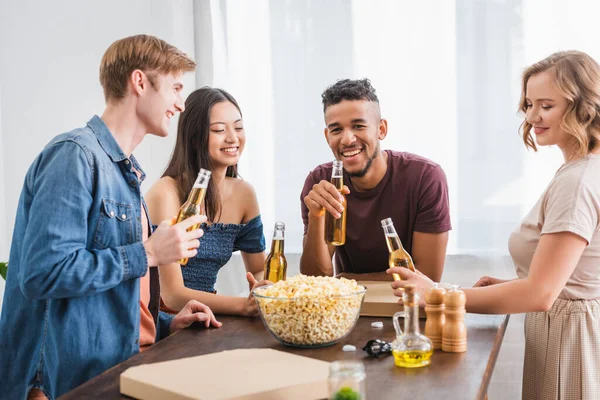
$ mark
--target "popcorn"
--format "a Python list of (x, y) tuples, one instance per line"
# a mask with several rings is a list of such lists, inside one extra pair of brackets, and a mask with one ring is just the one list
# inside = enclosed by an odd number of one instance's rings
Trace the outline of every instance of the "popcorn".
[(343, 346), (342, 350), (346, 352), (351, 352), (356, 350), (356, 347), (354, 345), (350, 345), (348, 344)]
[(379, 321), (375, 321), (377, 322), (372, 322), (371, 325), (373, 328), (383, 328), (383, 322)]
[(358, 285), (356, 281), (343, 278), (339, 279), (328, 277), (316, 277), (301, 275), (297, 275), (283, 281), (279, 281), (273, 285), (257, 288), (255, 298), (261, 310), (261, 314), (269, 330), (282, 341), (293, 344), (302, 345), (312, 345), (327, 344), (335, 341), (346, 335), (355, 324), (364, 295), (364, 287)]

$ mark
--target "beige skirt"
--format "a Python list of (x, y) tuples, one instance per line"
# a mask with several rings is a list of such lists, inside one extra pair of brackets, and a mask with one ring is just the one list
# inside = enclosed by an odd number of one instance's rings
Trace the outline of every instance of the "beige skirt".
[(525, 335), (526, 339), (522, 394), (522, 400), (600, 400), (600, 299), (592, 300), (566, 300), (558, 299), (548, 312), (527, 313), (525, 321)]

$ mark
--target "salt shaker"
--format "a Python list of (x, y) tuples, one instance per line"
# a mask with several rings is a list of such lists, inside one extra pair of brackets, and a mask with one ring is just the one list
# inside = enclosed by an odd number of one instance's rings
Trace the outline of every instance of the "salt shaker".
[(424, 333), (432, 342), (434, 349), (442, 349), (442, 339), (443, 329), (445, 322), (445, 315), (444, 313), (445, 307), (444, 303), (445, 289), (438, 287), (438, 283), (436, 282), (433, 287), (427, 290), (425, 294), (425, 303), (426, 301), (425, 310), (427, 316)]
[(446, 320), (443, 328), (442, 337), (442, 350), (446, 352), (460, 353), (467, 351), (467, 330), (464, 321), (466, 297), (463, 291), (459, 289), (459, 285), (453, 285), (451, 290), (447, 291), (444, 297), (445, 313)]

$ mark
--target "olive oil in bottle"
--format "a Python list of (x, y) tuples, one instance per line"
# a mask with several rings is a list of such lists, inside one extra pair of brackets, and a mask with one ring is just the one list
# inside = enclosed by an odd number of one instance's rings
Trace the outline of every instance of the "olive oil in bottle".
[[(426, 366), (430, 364), (433, 351), (433, 346), (431, 341), (425, 336), (420, 334), (419, 325), (419, 318), (418, 295), (416, 292), (416, 285), (412, 284), (407, 284), (403, 295), (404, 311), (395, 313), (393, 317), (393, 323), (397, 335), (392, 344), (392, 352), (396, 366), (406, 368), (416, 368)], [(398, 317), (404, 317), (404, 332), (400, 327)]]
[(394, 361), (396, 366), (407, 368), (414, 368), (424, 366), (430, 364), (430, 359), (433, 352), (432, 350), (427, 351), (419, 350), (414, 351), (393, 351)]

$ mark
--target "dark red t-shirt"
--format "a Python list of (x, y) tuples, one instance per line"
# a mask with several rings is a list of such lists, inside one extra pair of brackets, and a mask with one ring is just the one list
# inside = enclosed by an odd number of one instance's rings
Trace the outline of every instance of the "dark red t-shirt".
[[(348, 175), (344, 172), (344, 183), (350, 190), (347, 200), (346, 243), (336, 249), (335, 256), (336, 272), (363, 273), (385, 271), (388, 267), (388, 252), (384, 234), (380, 220), (390, 217), (405, 249), (412, 254), (412, 235), (414, 231), (426, 233), (441, 233), (451, 230), (448, 189), (445, 173), (439, 165), (423, 157), (410, 153), (385, 150), (388, 155), (388, 167), (385, 175), (376, 187), (366, 192), (359, 192), (354, 189)], [(304, 203), (304, 198), (317, 182), (331, 179), (332, 163), (328, 162), (314, 169), (307, 177), (301, 196), (301, 204), (305, 235), (308, 229), (308, 209)]]

